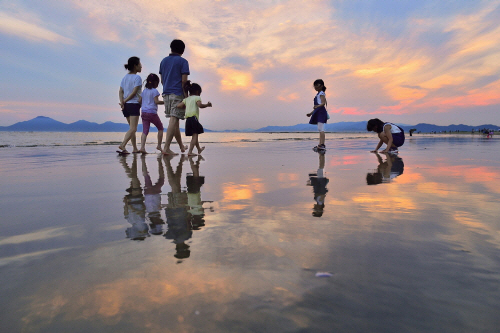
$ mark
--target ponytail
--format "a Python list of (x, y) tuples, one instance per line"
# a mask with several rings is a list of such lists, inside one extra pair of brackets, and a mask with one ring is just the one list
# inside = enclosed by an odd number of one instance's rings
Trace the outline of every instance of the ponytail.
[(124, 68), (127, 70), (132, 71), (135, 67), (135, 66), (139, 65), (140, 61), (140, 58), (133, 56), (128, 59), (128, 63), (124, 65)]

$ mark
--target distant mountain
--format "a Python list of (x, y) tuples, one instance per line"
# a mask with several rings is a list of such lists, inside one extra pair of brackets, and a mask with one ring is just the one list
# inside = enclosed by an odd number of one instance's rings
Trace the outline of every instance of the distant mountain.
[[(488, 124), (477, 126), (472, 126), (460, 124), (461, 125), (454, 125), (442, 126), (424, 123), (420, 123), (416, 125), (399, 125), (407, 132), (411, 129), (415, 129), (418, 131), (426, 133), (432, 132), (451, 131), (470, 131), (473, 129), (477, 130), (485, 128), (499, 130), (500, 126), (496, 125)], [(366, 121), (362, 121), (360, 122), (346, 122), (328, 123), (326, 128), (328, 132), (366, 132)], [(316, 130), (315, 126), (308, 124), (299, 124), (292, 126), (268, 126), (256, 130), (256, 132), (311, 132)]]
[[(0, 131), (39, 131), (62, 132), (126, 132), (129, 127), (127, 123), (116, 123), (108, 121), (102, 124), (81, 120), (68, 124), (60, 122), (48, 117), (39, 116), (30, 120), (21, 122), (8, 126), (0, 126)], [(407, 132), (411, 129), (426, 133), (432, 132), (451, 131), (468, 131), (481, 129), (485, 128), (499, 130), (500, 126), (496, 125), (488, 124), (478, 126), (462, 125), (464, 124), (443, 126), (424, 123), (420, 123), (416, 125), (399, 125)], [(305, 124), (299, 124), (291, 126), (269, 126), (254, 130), (249, 129), (241, 130), (226, 130), (221, 132), (316, 132), (316, 127), (307, 123)], [(345, 122), (329, 123), (327, 126), (327, 132), (366, 132), (366, 121), (358, 122)], [(157, 132), (156, 128), (151, 125), (151, 132)], [(139, 124), (138, 131), (142, 133), (142, 124)], [(215, 132), (213, 131), (205, 128), (205, 132)]]
[[(43, 116), (39, 116), (30, 120), (17, 123), (9, 126), (0, 126), (0, 131), (35, 131), (58, 132), (126, 132), (129, 127), (127, 123), (116, 123), (109, 121), (102, 124), (81, 120), (68, 124), (60, 122), (48, 117)], [(138, 124), (138, 131), (142, 133), (142, 124)], [(151, 126), (150, 131), (155, 132), (157, 131), (155, 126)], [(211, 130), (205, 129), (206, 132), (212, 132)], [(185, 130), (181, 128), (181, 132)]]

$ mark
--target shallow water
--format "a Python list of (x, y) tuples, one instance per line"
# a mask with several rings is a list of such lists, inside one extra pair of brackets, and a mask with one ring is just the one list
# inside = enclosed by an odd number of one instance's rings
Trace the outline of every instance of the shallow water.
[[(0, 149), (0, 169), (2, 173), (0, 251), (0, 321), (5, 332), (421, 332), (495, 332), (500, 325), (500, 221), (500, 175), (499, 140), (457, 136), (450, 137), (409, 137), (397, 159), (367, 152), (376, 145), (375, 139), (328, 140), (329, 151), (323, 157), (311, 151), (311, 140), (234, 141), (208, 144), (204, 159), (162, 158), (155, 155), (117, 157), (107, 145)], [(325, 271), (330, 277), (316, 277)]]

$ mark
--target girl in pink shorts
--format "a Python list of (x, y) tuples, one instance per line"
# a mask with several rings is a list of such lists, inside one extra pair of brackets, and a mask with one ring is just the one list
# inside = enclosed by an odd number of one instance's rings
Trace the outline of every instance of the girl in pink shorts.
[(150, 124), (153, 123), (158, 130), (158, 143), (156, 149), (161, 151), (161, 146), (163, 135), (163, 125), (157, 113), (157, 104), (164, 104), (164, 102), (159, 100), (160, 94), (156, 88), (158, 87), (160, 81), (158, 76), (155, 74), (149, 74), (146, 80), (145, 88), (142, 94), (142, 112), (141, 116), (143, 125), (143, 132), (141, 138), (141, 147), (139, 151), (140, 153), (147, 154), (145, 147), (146, 139), (150, 128)]

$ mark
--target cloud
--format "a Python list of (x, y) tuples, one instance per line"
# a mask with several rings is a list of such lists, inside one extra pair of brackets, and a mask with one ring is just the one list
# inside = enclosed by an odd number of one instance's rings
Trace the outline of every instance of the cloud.
[(41, 43), (45, 42), (67, 44), (74, 44), (76, 41), (58, 34), (52, 31), (37, 25), (14, 17), (4, 12), (0, 12), (0, 32), (18, 37), (30, 41)]

